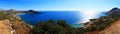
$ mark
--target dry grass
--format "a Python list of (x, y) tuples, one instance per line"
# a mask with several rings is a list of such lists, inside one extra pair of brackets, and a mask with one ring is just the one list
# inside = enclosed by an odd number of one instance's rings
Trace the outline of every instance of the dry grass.
[(108, 27), (107, 27), (102, 31), (98, 33), (100, 34), (120, 34), (120, 20), (117, 21), (113, 23)]

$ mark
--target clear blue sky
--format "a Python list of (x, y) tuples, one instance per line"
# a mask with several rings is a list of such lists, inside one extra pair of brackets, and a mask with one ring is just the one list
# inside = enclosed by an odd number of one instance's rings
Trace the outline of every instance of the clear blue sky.
[(38, 10), (76, 10), (76, 11), (80, 10), (84, 11), (85, 10), (96, 10), (103, 11), (110, 10), (112, 8), (116, 7), (120, 8), (120, 0), (0, 0), (0, 8), (6, 9), (10, 9), (23, 10), (27, 10), (31, 9)]

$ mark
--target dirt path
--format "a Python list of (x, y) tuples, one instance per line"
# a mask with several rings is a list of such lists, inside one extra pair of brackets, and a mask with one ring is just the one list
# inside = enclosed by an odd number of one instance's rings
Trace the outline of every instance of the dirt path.
[(108, 27), (103, 30), (104, 31), (99, 32), (99, 34), (120, 34), (120, 20), (117, 21), (113, 23)]

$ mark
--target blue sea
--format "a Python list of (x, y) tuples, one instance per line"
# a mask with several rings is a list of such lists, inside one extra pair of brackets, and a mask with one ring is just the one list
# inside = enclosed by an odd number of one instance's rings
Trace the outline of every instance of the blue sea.
[[(41, 21), (47, 21), (51, 19), (54, 20), (58, 21), (56, 20), (66, 20), (67, 24), (71, 24), (69, 25), (73, 24), (75, 24), (81, 21), (82, 17), (80, 16), (82, 15), (80, 11), (38, 11), (42, 13), (43, 14), (23, 14), (19, 15), (22, 20), (27, 23), (31, 24), (35, 24)], [(103, 16), (102, 12), (101, 14), (98, 14), (98, 17)], [(78, 27), (79, 27), (79, 25), (75, 26)], [(74, 26), (75, 25), (73, 25), (73, 26)]]

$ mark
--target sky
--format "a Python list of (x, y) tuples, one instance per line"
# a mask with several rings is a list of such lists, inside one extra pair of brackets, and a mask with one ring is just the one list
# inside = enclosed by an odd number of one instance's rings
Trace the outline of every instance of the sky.
[(39, 11), (37, 10), (42, 11), (82, 11), (80, 13), (83, 15), (79, 15), (82, 17), (82, 22), (86, 22), (90, 20), (89, 19), (97, 17), (98, 14), (102, 12), (100, 11), (108, 11), (115, 7), (116, 7), (120, 8), (120, 0), (0, 0), (0, 8), (4, 9), (8, 9), (23, 10), (30, 10), (31, 9), (35, 10)]
[(6, 9), (10, 9), (23, 10), (27, 10), (31, 9), (38, 10), (72, 10), (79, 11), (92, 10), (104, 11), (109, 10), (115, 7), (120, 7), (120, 0), (0, 0), (0, 8)]

